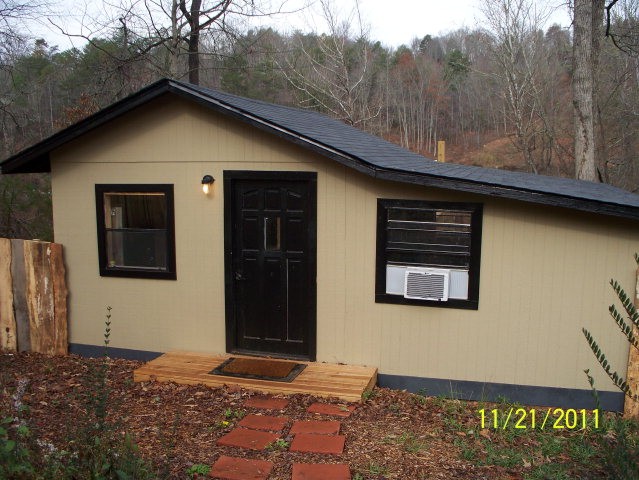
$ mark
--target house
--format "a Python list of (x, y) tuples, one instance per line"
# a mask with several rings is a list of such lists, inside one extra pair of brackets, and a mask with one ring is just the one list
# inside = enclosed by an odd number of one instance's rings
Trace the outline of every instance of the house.
[(629, 347), (608, 316), (607, 307), (615, 298), (607, 282), (612, 278), (632, 289), (636, 282), (633, 254), (639, 250), (639, 196), (603, 184), (435, 162), (315, 112), (270, 104), (171, 80), (161, 80), (2, 162), (2, 173), (51, 172), (55, 241), (64, 245), (68, 273), (71, 352), (89, 355), (102, 345), (105, 306), (113, 306), (112, 355), (147, 359), (166, 351), (235, 352), (379, 367), (379, 385), (471, 398), (494, 398), (500, 395), (522, 403), (580, 408), (593, 405), (584, 369), (593, 371), (605, 408), (622, 410), (623, 398), (599, 368), (580, 330), (585, 326), (597, 337), (612, 364), (625, 373)]

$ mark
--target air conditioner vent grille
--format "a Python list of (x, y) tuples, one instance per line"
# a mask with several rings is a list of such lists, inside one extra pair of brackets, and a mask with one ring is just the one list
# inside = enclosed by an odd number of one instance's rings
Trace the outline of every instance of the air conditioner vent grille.
[(448, 297), (449, 277), (449, 272), (445, 270), (427, 269), (407, 269), (405, 276), (405, 290), (404, 297), (415, 299), (428, 300), (447, 301)]

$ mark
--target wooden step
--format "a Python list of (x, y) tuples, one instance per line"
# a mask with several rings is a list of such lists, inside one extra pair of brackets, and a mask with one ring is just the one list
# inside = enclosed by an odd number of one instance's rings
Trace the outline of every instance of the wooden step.
[[(214, 387), (230, 385), (271, 394), (289, 394), (300, 393), (326, 397), (336, 397), (349, 402), (360, 402), (364, 392), (373, 388), (377, 378), (377, 368), (371, 367), (297, 361), (295, 362), (306, 364), (306, 368), (291, 382), (283, 382), (214, 375), (208, 373), (232, 356), (177, 351), (164, 354), (134, 371), (134, 381), (139, 382), (152, 380), (194, 385), (198, 384)], [(231, 355), (235, 357), (244, 357), (241, 355)]]

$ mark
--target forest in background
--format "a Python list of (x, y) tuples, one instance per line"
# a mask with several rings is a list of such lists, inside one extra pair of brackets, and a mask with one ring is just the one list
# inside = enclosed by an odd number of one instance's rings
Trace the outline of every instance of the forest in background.
[[(21, 21), (43, 13), (42, 4), (0, 0), (0, 157), (5, 158), (158, 79), (169, 77), (269, 102), (314, 109), (431, 158), (437, 156), (437, 140), (446, 140), (446, 161), (575, 178), (574, 78), (576, 65), (572, 31), (556, 25), (546, 27), (548, 12), (531, 0), (485, 0), (481, 25), (436, 36), (419, 31), (410, 45), (391, 48), (376, 41), (374, 32), (368, 32), (356, 12), (341, 19), (328, 2), (321, 0), (328, 33), (298, 32), (284, 34), (268, 28), (247, 29), (239, 19), (262, 14), (251, 0), (221, 0), (208, 4), (199, 0), (140, 0), (113, 12), (113, 18), (101, 20), (100, 35), (83, 34), (84, 47), (62, 50), (41, 38), (31, 38), (20, 30)], [(634, 43), (639, 22), (639, 0), (604, 3), (598, 0), (602, 12), (593, 29), (601, 50), (592, 68), (594, 83), (594, 136), (599, 180), (637, 193), (639, 186), (639, 52)], [(49, 175), (0, 175), (0, 237), (51, 238)], [(166, 10), (135, 9), (141, 5), (167, 5)]]

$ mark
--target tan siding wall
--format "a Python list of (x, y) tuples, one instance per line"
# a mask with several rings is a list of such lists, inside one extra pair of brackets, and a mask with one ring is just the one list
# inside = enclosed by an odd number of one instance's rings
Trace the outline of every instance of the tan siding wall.
[[(627, 348), (606, 311), (613, 298), (607, 280), (614, 277), (632, 290), (634, 283), (632, 254), (639, 249), (639, 232), (636, 224), (558, 209), (375, 180), (237, 122), (221, 119), (202, 108), (172, 98), (146, 107), (55, 152), (52, 164), (55, 240), (65, 245), (70, 290), (71, 342), (100, 345), (102, 339), (104, 308), (113, 306), (113, 346), (154, 351), (181, 349), (224, 353), (223, 170), (308, 170), (318, 172), (318, 261), (317, 360), (379, 366), (380, 373), (575, 388), (587, 388), (583, 368), (595, 370), (600, 389), (613, 389), (600, 373), (581, 333), (581, 326), (591, 328), (615, 365), (626, 366)], [(379, 304), (374, 303), (376, 199), (382, 197), (484, 202), (484, 209), (479, 311)], [(99, 277), (98, 271), (94, 183), (174, 183), (175, 191), (177, 281), (166, 281)], [(212, 174), (217, 180), (209, 198), (201, 193), (199, 181), (204, 174)]]

